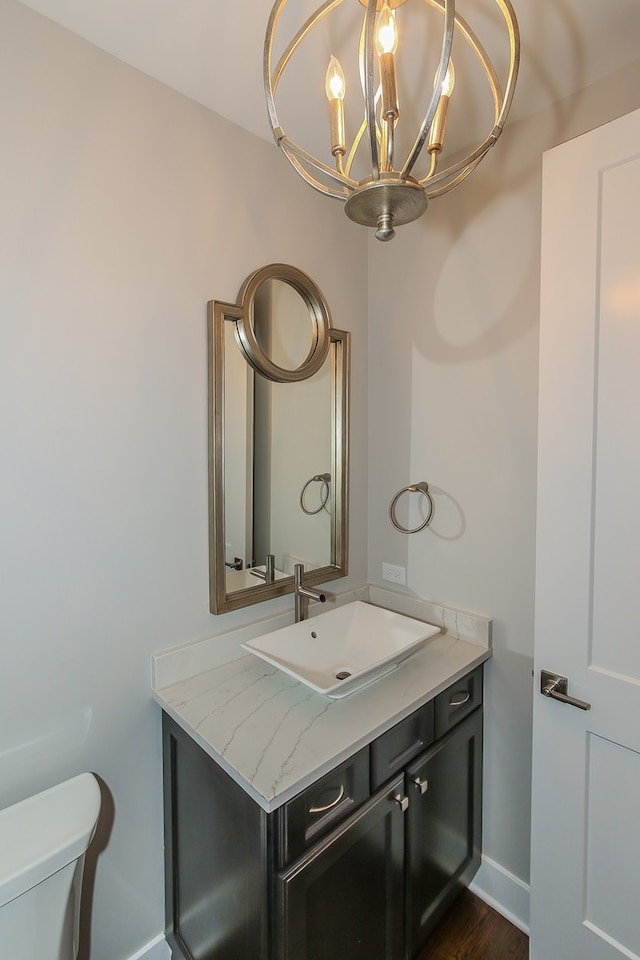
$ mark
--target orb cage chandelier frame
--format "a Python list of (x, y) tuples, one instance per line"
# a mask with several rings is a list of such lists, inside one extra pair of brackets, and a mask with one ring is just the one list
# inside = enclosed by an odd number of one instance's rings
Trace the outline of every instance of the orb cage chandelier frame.
[[(509, 39), (510, 59), (505, 88), (503, 93), (496, 71), (483, 46), (469, 24), (456, 12), (454, 0), (423, 0), (443, 15), (443, 32), (440, 58), (430, 102), (414, 143), (402, 166), (394, 167), (395, 127), (398, 116), (395, 70), (395, 47), (382, 49), (376, 38), (376, 27), (384, 14), (390, 20), (395, 31), (395, 9), (406, 0), (358, 0), (366, 8), (360, 38), (358, 60), (365, 115), (348, 151), (345, 143), (343, 106), (344, 80), (341, 69), (332, 56), (329, 70), (338, 66), (338, 87), (332, 86), (328, 70), (325, 83), (330, 109), (331, 150), (337, 164), (333, 168), (313, 156), (287, 137), (278, 119), (275, 101), (278, 84), (293, 54), (316, 25), (345, 0), (326, 0), (306, 21), (287, 45), (277, 63), (273, 66), (273, 42), (280, 15), (288, 0), (275, 0), (268, 23), (264, 46), (263, 72), (269, 122), (276, 142), (299, 174), (318, 192), (345, 202), (345, 212), (355, 223), (376, 228), (377, 239), (389, 241), (395, 234), (395, 227), (417, 220), (426, 211), (429, 199), (445, 194), (463, 181), (475, 168), (501, 135), (512, 103), (519, 66), (520, 42), (518, 23), (510, 0), (494, 0), (503, 15)], [(462, 158), (442, 170), (437, 169), (439, 156), (442, 151), (454, 71), (451, 55), (454, 34), (464, 39), (482, 67), (493, 101), (493, 127), (486, 138)], [(353, 161), (363, 139), (369, 143), (371, 175), (359, 181), (351, 176)], [(420, 180), (412, 176), (412, 171), (426, 144), (430, 158), (428, 174)], [(378, 81), (376, 85), (376, 59), (378, 63)]]

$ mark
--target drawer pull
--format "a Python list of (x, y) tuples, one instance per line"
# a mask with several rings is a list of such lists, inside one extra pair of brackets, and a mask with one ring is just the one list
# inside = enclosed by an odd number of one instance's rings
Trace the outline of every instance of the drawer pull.
[(419, 789), (420, 793), (423, 795), (427, 792), (429, 783), (428, 780), (423, 780), (419, 777), (415, 777), (414, 782), (415, 786)]
[(393, 799), (400, 807), (403, 812), (406, 812), (409, 806), (409, 798), (400, 794), (396, 794)]
[(452, 696), (449, 702), (450, 707), (458, 707), (468, 702), (471, 698), (471, 693), (468, 691), (464, 692), (464, 693)]
[(336, 807), (344, 797), (345, 789), (343, 784), (340, 788), (338, 795), (334, 800), (325, 806), (311, 807), (308, 812), (312, 814), (324, 813)]

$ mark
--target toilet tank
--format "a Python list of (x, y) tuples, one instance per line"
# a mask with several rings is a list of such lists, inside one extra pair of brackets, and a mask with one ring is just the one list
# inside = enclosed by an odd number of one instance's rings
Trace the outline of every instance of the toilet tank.
[(2, 955), (13, 960), (75, 960), (77, 953), (78, 912), (84, 855), (93, 835), (100, 808), (100, 789), (94, 775), (85, 773), (0, 811), (0, 940)]

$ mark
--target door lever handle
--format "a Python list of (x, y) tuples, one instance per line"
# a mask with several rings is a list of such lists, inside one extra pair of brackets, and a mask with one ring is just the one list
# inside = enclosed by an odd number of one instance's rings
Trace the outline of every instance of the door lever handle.
[(591, 709), (591, 704), (585, 701), (580, 700), (567, 695), (568, 683), (568, 678), (543, 670), (541, 672), (541, 693), (545, 696), (576, 707), (586, 711)]

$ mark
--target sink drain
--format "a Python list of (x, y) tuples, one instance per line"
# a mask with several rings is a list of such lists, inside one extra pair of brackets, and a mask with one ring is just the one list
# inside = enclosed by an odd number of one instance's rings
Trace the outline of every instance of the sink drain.
[(348, 671), (340, 671), (334, 676), (338, 680), (343, 680), (349, 678), (352, 674)]

